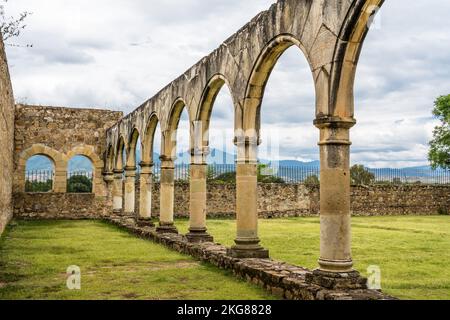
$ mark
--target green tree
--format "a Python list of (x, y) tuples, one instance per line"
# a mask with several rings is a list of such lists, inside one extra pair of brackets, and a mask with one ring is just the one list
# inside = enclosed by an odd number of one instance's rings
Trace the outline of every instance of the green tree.
[(429, 160), (433, 169), (441, 168), (446, 169), (450, 169), (450, 128), (449, 124), (450, 120), (450, 95), (439, 97), (435, 102), (435, 107), (433, 111), (433, 115), (440, 120), (441, 124), (435, 127), (433, 134), (433, 139), (430, 143)]
[(351, 169), (351, 180), (352, 184), (357, 185), (365, 185), (367, 186), (373, 184), (375, 181), (375, 175), (362, 165), (354, 165)]
[(320, 180), (318, 176), (316, 175), (311, 175), (307, 177), (304, 182), (304, 185), (308, 187), (315, 187), (320, 185)]
[(257, 174), (258, 182), (263, 183), (278, 183), (282, 184), (286, 182), (282, 179), (282, 178), (274, 176), (268, 172), (268, 165), (264, 164), (259, 164)]
[(49, 179), (48, 181), (42, 182), (26, 180), (25, 188), (25, 192), (34, 193), (44, 193), (49, 192), (52, 190), (53, 180)]
[(70, 193), (91, 193), (92, 191), (92, 181), (88, 177), (81, 175), (74, 175), (68, 179), (67, 186), (67, 192)]

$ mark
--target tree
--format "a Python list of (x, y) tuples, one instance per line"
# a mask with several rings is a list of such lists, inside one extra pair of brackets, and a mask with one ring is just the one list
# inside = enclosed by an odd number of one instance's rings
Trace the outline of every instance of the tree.
[(440, 125), (435, 127), (433, 134), (433, 139), (430, 143), (429, 160), (433, 169), (441, 168), (444, 169), (450, 169), (450, 128), (449, 124), (450, 116), (450, 95), (439, 97), (435, 102), (435, 107), (433, 111), (433, 115), (442, 123)]
[(285, 182), (282, 178), (272, 175), (273, 174), (268, 174), (268, 165), (263, 164), (259, 164), (258, 167), (257, 174), (257, 178), (258, 182), (263, 183), (275, 183), (284, 184)]
[(362, 165), (354, 165), (351, 169), (351, 180), (352, 184), (357, 185), (363, 185), (367, 186), (373, 184), (375, 181), (375, 175)]
[(316, 175), (310, 175), (305, 179), (304, 184), (305, 186), (310, 188), (319, 186), (320, 184), (320, 180), (318, 176)]
[(91, 193), (92, 191), (92, 181), (88, 177), (81, 175), (74, 175), (68, 179), (67, 186), (67, 192), (70, 193)]
[[(20, 13), (18, 17), (7, 16), (5, 8), (5, 4), (9, 0), (0, 0), (0, 31), (3, 36), (3, 40), (6, 41), (11, 38), (19, 36), (22, 31), (26, 28), (25, 20), (31, 13), (27, 11)], [(31, 44), (26, 46), (32, 46)]]

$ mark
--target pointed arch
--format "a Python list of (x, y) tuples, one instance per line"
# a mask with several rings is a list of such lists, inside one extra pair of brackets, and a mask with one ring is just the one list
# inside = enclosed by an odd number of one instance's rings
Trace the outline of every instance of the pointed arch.
[(346, 18), (340, 32), (339, 40), (336, 46), (333, 66), (331, 72), (331, 89), (328, 116), (344, 118), (353, 118), (354, 114), (354, 84), (357, 67), (363, 44), (368, 32), (371, 21), (383, 4), (385, 0), (361, 0), (359, 1), (354, 1), (353, 5)]
[[(131, 134), (129, 139), (127, 151), (126, 166), (129, 167), (136, 167), (138, 164), (135, 162), (137, 161), (136, 156), (137, 145), (140, 137), (140, 133), (138, 129), (134, 127)], [(142, 150), (142, 145), (141, 148)]]
[(244, 101), (243, 119), (242, 122), (244, 131), (253, 130), (259, 135), (260, 127), (260, 112), (266, 86), (270, 76), (281, 55), (290, 47), (295, 46), (299, 48), (308, 62), (312, 72), (314, 71), (306, 50), (300, 40), (298, 40), (295, 36), (288, 34), (281, 34), (271, 40), (261, 52), (255, 64), (254, 65), (247, 84)]
[(219, 73), (212, 76), (209, 80), (206, 86), (203, 91), (195, 121), (200, 123), (201, 127), (197, 134), (202, 133), (202, 146), (193, 146), (196, 147), (209, 147), (209, 133), (211, 117), (215, 102), (217, 97), (224, 86), (226, 85), (231, 95), (233, 102), (233, 110), (236, 117), (236, 105), (231, 87), (226, 77), (222, 74)]
[[(126, 163), (124, 159), (124, 152), (126, 153), (127, 151), (126, 141), (124, 137), (122, 136), (120, 136), (118, 141), (115, 159), (115, 170), (119, 171), (124, 170), (125, 163)], [(126, 159), (126, 154), (125, 156)]]
[(142, 142), (142, 161), (147, 163), (151, 163), (155, 160), (153, 159), (154, 149), (155, 135), (157, 127), (159, 123), (159, 121), (158, 117), (156, 113), (152, 113), (150, 116), (148, 121), (146, 127), (144, 135)]
[[(161, 152), (161, 156), (166, 159), (176, 160), (177, 132), (182, 113), (185, 108), (187, 108), (187, 103), (186, 105), (185, 100), (179, 97), (175, 101), (172, 105), (169, 114), (167, 121), (167, 125), (166, 129), (162, 133), (162, 139), (163, 139)], [(188, 122), (191, 124), (191, 121)]]

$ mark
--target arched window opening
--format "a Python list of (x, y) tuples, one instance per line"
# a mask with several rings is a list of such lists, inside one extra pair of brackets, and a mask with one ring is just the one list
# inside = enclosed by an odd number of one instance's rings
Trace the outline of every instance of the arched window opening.
[(44, 155), (37, 155), (28, 159), (26, 164), (25, 181), (25, 192), (32, 193), (45, 193), (53, 191), (53, 185), (55, 173), (55, 168), (54, 161), (48, 157)]
[(190, 143), (190, 129), (189, 116), (186, 107), (184, 107), (181, 113), (176, 134), (176, 151), (175, 172), (175, 181), (180, 182), (189, 182), (189, 167), (191, 162)]
[(315, 88), (309, 64), (301, 51), (296, 46), (292, 46), (283, 53), (277, 62), (267, 82), (260, 112), (260, 134), (261, 144), (258, 149), (259, 166), (258, 175), (258, 181), (262, 183), (314, 183), (318, 184), (320, 175), (319, 150), (317, 146), (318, 136), (318, 130), (312, 125), (315, 118)]
[(231, 94), (227, 85), (223, 84), (214, 101), (210, 111), (210, 121), (208, 133), (209, 139), (209, 149), (210, 153), (207, 158), (208, 168), (208, 183), (235, 183), (236, 177), (236, 170), (235, 166), (236, 154), (236, 148), (234, 144), (234, 107)]
[(152, 144), (153, 142), (153, 147), (151, 151), (152, 153), (152, 157), (154, 165), (153, 172), (153, 180), (155, 183), (159, 183), (161, 174), (161, 162), (160, 158), (161, 154), (161, 145), (162, 141), (161, 140), (162, 134), (159, 122), (158, 122), (156, 126), (154, 134)]
[(76, 155), (70, 159), (68, 164), (67, 177), (67, 193), (93, 193), (93, 186), (94, 170), (92, 162), (88, 157), (81, 155)]

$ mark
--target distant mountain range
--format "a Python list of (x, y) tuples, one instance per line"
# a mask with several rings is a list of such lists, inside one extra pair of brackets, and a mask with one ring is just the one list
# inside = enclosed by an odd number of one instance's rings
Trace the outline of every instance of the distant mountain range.
[[(217, 149), (212, 149), (208, 158), (208, 164), (224, 164), (231, 165), (235, 163), (236, 156)], [(27, 171), (46, 170), (52, 170), (52, 165), (49, 159), (43, 156), (35, 156), (27, 164)], [(69, 163), (69, 172), (78, 171), (92, 171), (92, 164), (86, 157), (78, 156), (71, 159)], [(294, 160), (283, 160), (274, 163), (281, 167), (300, 167), (310, 169), (320, 168), (320, 161), (305, 162)], [(406, 175), (412, 175), (417, 174), (417, 171), (431, 171), (431, 167), (427, 166), (419, 166), (417, 167), (412, 167), (397, 169), (399, 174)], [(190, 155), (187, 151), (179, 154), (177, 159), (176, 164), (190, 164)], [(386, 174), (391, 173), (393, 169), (387, 168), (381, 168), (377, 169), (371, 169), (381, 174), (386, 171)], [(159, 154), (154, 153), (153, 157), (156, 164), (160, 164)], [(260, 159), (260, 163), (268, 164), (273, 163), (272, 161)], [(137, 158), (137, 162), (139, 163), (141, 159), (139, 152)]]

